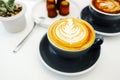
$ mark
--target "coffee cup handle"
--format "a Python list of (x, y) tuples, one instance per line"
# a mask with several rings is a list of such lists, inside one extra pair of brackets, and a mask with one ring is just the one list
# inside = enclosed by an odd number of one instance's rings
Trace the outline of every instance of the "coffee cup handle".
[(102, 36), (98, 35), (97, 35), (94, 43), (92, 47), (96, 47), (100, 46), (103, 42), (104, 40)]

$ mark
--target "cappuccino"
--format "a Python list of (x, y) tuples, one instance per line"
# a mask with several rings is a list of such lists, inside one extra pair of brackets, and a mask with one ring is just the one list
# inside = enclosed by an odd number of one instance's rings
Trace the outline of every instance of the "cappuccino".
[(92, 3), (95, 8), (103, 12), (112, 14), (116, 14), (120, 13), (120, 0), (92, 0)]
[(83, 20), (75, 18), (63, 18), (65, 19), (58, 20), (51, 24), (48, 30), (48, 31), (47, 35), (50, 42), (55, 46), (60, 49), (67, 51), (79, 51), (89, 48), (94, 42), (95, 38), (95, 34), (94, 30), (90, 24)]

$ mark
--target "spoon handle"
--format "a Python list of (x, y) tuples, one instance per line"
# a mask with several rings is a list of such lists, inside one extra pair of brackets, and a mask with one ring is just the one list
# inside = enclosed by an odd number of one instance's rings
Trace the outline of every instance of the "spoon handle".
[(36, 24), (35, 21), (33, 27), (31, 30), (24, 38), (16, 47), (13, 51), (13, 53), (17, 53), (17, 51), (19, 51), (23, 45), (23, 44), (25, 41), (30, 35), (35, 28)]

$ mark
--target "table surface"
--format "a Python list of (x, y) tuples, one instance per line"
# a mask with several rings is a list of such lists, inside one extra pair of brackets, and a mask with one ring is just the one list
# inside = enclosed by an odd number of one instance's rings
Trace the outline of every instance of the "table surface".
[[(101, 47), (101, 55), (99, 59), (99, 63), (96, 65), (95, 69), (88, 73), (82, 75), (71, 77), (60, 75), (53, 72), (46, 68), (43, 64), (40, 59), (39, 46), (40, 41), (43, 35), (46, 33), (47, 29), (43, 28), (42, 27), (38, 25), (27, 40), (26, 41), (23, 46), (16, 54), (12, 52), (13, 50), (16, 46), (28, 33), (32, 28), (33, 26), (32, 13), (32, 9), (39, 0), (20, 0), (20, 1), (25, 3), (27, 7), (26, 16), (27, 21), (27, 25), (25, 29), (21, 32), (17, 33), (8, 33), (5, 29), (1, 22), (0, 25), (0, 80), (120, 80), (120, 35), (116, 36), (106, 37), (108, 36), (103, 36), (104, 38), (104, 42)], [(79, 6), (80, 11), (81, 11), (83, 7), (87, 6), (89, 2), (89, 0), (74, 0)], [(81, 4), (83, 5), (80, 5)]]

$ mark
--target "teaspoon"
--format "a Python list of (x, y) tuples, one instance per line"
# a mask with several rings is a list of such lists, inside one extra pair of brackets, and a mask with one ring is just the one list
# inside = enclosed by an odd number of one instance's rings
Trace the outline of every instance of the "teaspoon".
[(31, 30), (23, 39), (15, 48), (13, 51), (13, 53), (17, 53), (21, 48), (26, 39), (28, 38), (35, 28), (36, 26), (36, 24), (40, 24), (42, 27), (47, 28), (46, 26), (48, 25), (46, 25), (41, 23), (41, 21), (45, 20), (45, 17), (39, 17), (34, 19), (34, 24), (32, 29)]

